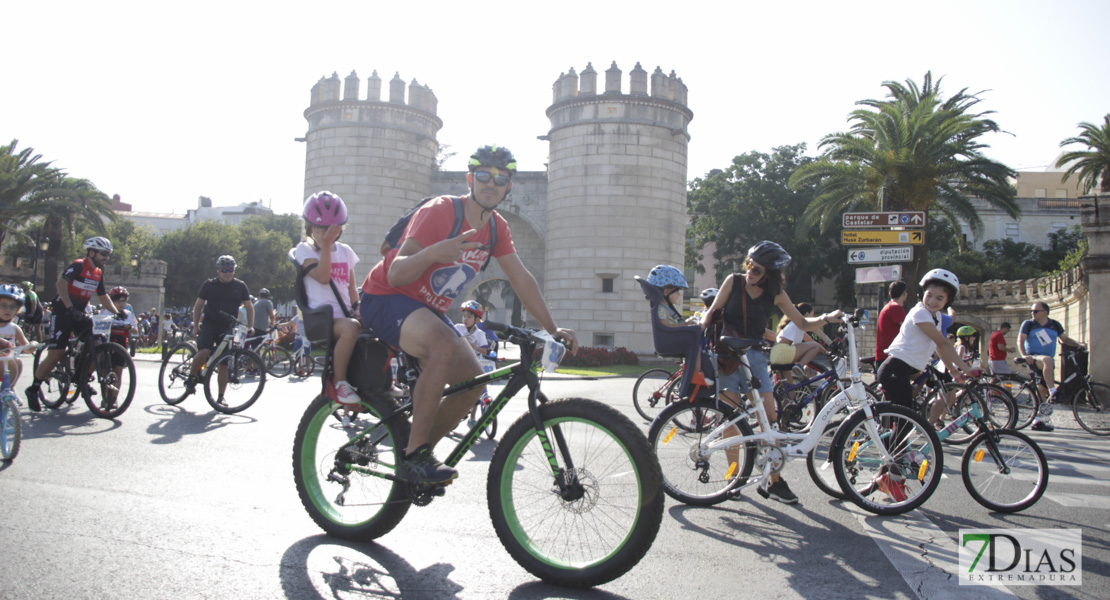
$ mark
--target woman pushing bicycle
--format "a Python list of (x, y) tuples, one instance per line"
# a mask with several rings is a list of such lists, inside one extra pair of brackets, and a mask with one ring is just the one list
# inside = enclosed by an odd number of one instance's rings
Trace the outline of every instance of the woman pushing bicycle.
[[(751, 247), (744, 262), (744, 272), (730, 275), (725, 279), (702, 324), (703, 328), (708, 326), (715, 311), (719, 309), (723, 310), (726, 336), (753, 339), (764, 338), (774, 309), (778, 309), (793, 323), (804, 331), (814, 331), (844, 315), (840, 310), (808, 319), (800, 313), (785, 291), (783, 270), (791, 263), (791, 257), (778, 243), (764, 240)], [(746, 354), (753, 377), (758, 380), (759, 393), (770, 422), (775, 422), (777, 417), (772, 384), (767, 360), (758, 346), (749, 349)], [(750, 393), (749, 384), (741, 374), (743, 369), (727, 374), (718, 374), (723, 399), (736, 406), (740, 406), (737, 392)], [(772, 498), (785, 503), (796, 503), (797, 498), (785, 481), (775, 474), (766, 490)]]

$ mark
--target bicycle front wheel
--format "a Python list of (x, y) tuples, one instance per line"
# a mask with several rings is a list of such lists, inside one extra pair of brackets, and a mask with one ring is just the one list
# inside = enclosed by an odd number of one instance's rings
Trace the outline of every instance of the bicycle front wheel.
[[(856, 411), (847, 418), (836, 434), (830, 452), (837, 481), (841, 489), (853, 503), (867, 511), (881, 515), (897, 515), (913, 510), (924, 503), (938, 487), (943, 470), (943, 455), (938, 437), (932, 426), (915, 411), (887, 403), (881, 403), (873, 407), (874, 420), (869, 422), (863, 410)], [(878, 434), (878, 438), (873, 436), (872, 425)]]
[(115, 343), (102, 343), (97, 346), (93, 364), (93, 379), (87, 384), (95, 389), (96, 394), (85, 394), (85, 401), (90, 411), (98, 417), (108, 419), (117, 418), (127, 410), (134, 398), (136, 377), (134, 364), (125, 348)]
[(1110, 386), (1100, 383), (1090, 382), (1090, 389), (1084, 389), (1079, 391), (1074, 398), (1073, 409), (1074, 416), (1079, 425), (1092, 434), (1103, 436), (1110, 435)]
[(807, 467), (812, 479), (819, 489), (832, 497), (843, 500), (847, 497), (837, 482), (831, 454), (832, 443), (839, 428), (843, 421), (839, 420), (828, 424), (814, 449), (806, 457)]
[(642, 433), (633, 422), (614, 409), (596, 401), (574, 398), (545, 403), (538, 408), (543, 430), (536, 431), (531, 414), (524, 414), (506, 431), (491, 460), (487, 483), (489, 509), (494, 528), (507, 551), (527, 571), (547, 582), (570, 587), (598, 586), (623, 575), (637, 564), (650, 548), (660, 527), (664, 503), (659, 468)]
[(254, 352), (238, 348), (234, 348), (226, 351), (213, 363), (205, 375), (204, 384), (205, 395), (208, 402), (216, 411), (227, 414), (238, 413), (250, 407), (260, 397), (266, 381), (266, 374), (263, 362)]
[(1009, 513), (1017, 512), (1030, 507), (1038, 501), (1047, 488), (1049, 474), (1047, 460), (1039, 446), (1025, 434), (1014, 430), (1000, 429), (981, 433), (969, 445), (962, 458), (962, 478), (966, 489), (977, 502), (994, 511)]
[(179, 344), (172, 349), (162, 362), (159, 377), (159, 391), (162, 398), (167, 404), (176, 405), (183, 401), (188, 395), (185, 386), (186, 381), (190, 373), (193, 358), (196, 352), (192, 345), (186, 344)]
[(1020, 430), (1029, 426), (1038, 413), (1038, 409), (1041, 402), (1039, 392), (1035, 389), (1036, 383), (1030, 381), (1026, 381), (1019, 386), (1021, 387), (1015, 387), (1012, 395), (1014, 400), (1016, 415), (1015, 423), (1013, 429)]
[[(727, 499), (729, 490), (747, 483), (755, 462), (756, 450), (754, 445), (739, 445), (713, 451), (702, 448), (702, 444), (717, 427), (735, 417), (735, 412), (731, 406), (708, 399), (701, 399), (695, 402), (680, 402), (668, 406), (652, 424), (648, 434), (648, 440), (658, 460), (662, 472), (664, 491), (673, 498), (686, 504), (698, 506), (715, 505)], [(717, 440), (724, 440), (730, 437), (752, 435), (752, 431), (745, 419), (724, 431)]]
[(0, 400), (0, 459), (7, 461), (14, 460), (19, 453), (21, 440), (21, 419), (19, 410), (14, 400), (8, 396)]
[(289, 375), (293, 370), (293, 363), (291, 355), (288, 350), (278, 347), (263, 346), (259, 355), (266, 367), (268, 374), (278, 378), (282, 378)]
[(316, 363), (310, 353), (306, 350), (304, 353), (300, 354), (296, 361), (295, 371), (297, 376), (304, 378), (311, 376), (315, 369)]
[[(348, 540), (367, 541), (383, 536), (396, 527), (411, 507), (406, 483), (392, 478), (408, 443), (409, 423), (403, 414), (388, 421), (381, 420), (397, 411), (396, 401), (386, 397), (361, 398), (361, 411), (354, 415), (321, 394), (306, 408), (295, 434), (292, 459), (294, 479), (301, 502), (314, 522), (330, 535)], [(343, 424), (343, 416), (348, 416), (348, 424)]]
[(671, 391), (671, 380), (676, 373), (662, 368), (655, 368), (644, 372), (636, 381), (633, 388), (633, 399), (634, 407), (641, 416), (649, 422), (653, 421), (662, 409), (675, 400), (670, 397)]
[[(76, 389), (73, 380), (68, 356), (63, 355), (55, 365), (51, 372), (40, 388), (40, 402), (45, 408), (57, 409), (65, 402), (73, 402), (76, 397)], [(35, 354), (31, 374), (37, 372), (39, 364), (49, 350), (46, 345), (41, 345)]]

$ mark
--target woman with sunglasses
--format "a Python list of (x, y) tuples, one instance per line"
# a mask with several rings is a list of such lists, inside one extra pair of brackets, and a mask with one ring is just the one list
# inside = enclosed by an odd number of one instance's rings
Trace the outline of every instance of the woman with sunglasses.
[[(701, 325), (706, 328), (715, 310), (723, 310), (724, 336), (752, 339), (766, 338), (774, 342), (774, 335), (768, 328), (772, 314), (776, 309), (803, 331), (814, 331), (842, 316), (840, 311), (809, 318), (802, 315), (785, 291), (783, 271), (790, 263), (792, 257), (778, 244), (771, 241), (761, 241), (749, 249), (744, 264), (744, 272), (728, 275)], [(759, 393), (769, 420), (774, 423), (777, 417), (768, 362), (761, 349), (756, 345), (746, 353), (752, 376), (759, 381)], [(729, 374), (718, 374), (723, 399), (739, 407), (738, 393), (750, 393), (749, 382), (745, 381), (744, 368)], [(797, 502), (797, 497), (779, 475), (772, 475), (767, 491), (771, 498), (789, 504)]]
[(92, 297), (97, 296), (105, 310), (117, 314), (121, 311), (107, 294), (103, 280), (103, 270), (112, 253), (112, 244), (107, 238), (96, 236), (84, 241), (86, 256), (71, 263), (62, 273), (56, 283), (57, 294), (53, 302), (50, 323), (51, 334), (48, 343), (48, 350), (35, 372), (33, 382), (25, 391), (29, 408), (36, 412), (41, 411), (40, 396), (40, 385), (50, 374), (58, 361), (64, 355), (69, 339), (75, 328), (87, 328), (91, 326), (85, 311)]

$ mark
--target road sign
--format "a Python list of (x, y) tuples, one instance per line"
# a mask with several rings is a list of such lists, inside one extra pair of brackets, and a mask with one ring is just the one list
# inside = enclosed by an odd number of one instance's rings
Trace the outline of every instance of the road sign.
[(848, 251), (848, 261), (851, 264), (870, 263), (889, 263), (910, 262), (913, 257), (913, 250), (912, 246), (896, 246), (894, 247), (860, 248)]
[(843, 213), (842, 218), (842, 226), (846, 228), (889, 228), (893, 227), (910, 228), (924, 228), (926, 224), (926, 213), (921, 211), (910, 211), (908, 212), (877, 212)]
[(891, 244), (905, 244), (920, 245), (924, 244), (925, 236), (924, 231), (918, 230), (896, 231), (875, 230), (869, 231), (855, 231), (843, 230), (842, 235), (842, 245), (868, 245)]
[(891, 265), (893, 266), (871, 267), (856, 268), (856, 283), (882, 283), (890, 281), (898, 281), (901, 277), (901, 265)]

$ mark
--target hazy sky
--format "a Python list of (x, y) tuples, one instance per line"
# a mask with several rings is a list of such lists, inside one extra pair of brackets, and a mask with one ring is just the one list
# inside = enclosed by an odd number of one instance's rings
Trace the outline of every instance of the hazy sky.
[(476, 146), (495, 142), (512, 148), (524, 170), (543, 170), (548, 145), (536, 139), (551, 127), (545, 114), (556, 78), (571, 67), (580, 73), (590, 61), (600, 73), (615, 61), (624, 72), (623, 89), (628, 92), (628, 74), (638, 61), (646, 71), (675, 71), (688, 87), (691, 110), (689, 180), (727, 165), (735, 154), (804, 142), (814, 156), (821, 136), (844, 129), (855, 100), (883, 97), (883, 81), (918, 81), (930, 69), (949, 95), (963, 88), (982, 93), (982, 105), (1009, 134), (990, 137), (988, 154), (1018, 170), (1043, 168), (1057, 156), (1061, 139), (1078, 134), (1077, 122), (1099, 122), (1109, 111), (1110, 3), (1105, 0), (872, 2), (645, 2), (632, 14), (628, 2), (515, 2), (502, 5), (456, 2), (315, 1), (295, 4), (239, 1), (167, 3), (57, 0), (49, 2), (6, 2), (3, 10), (5, 59), (0, 63), (0, 144), (15, 138), (75, 176), (90, 179), (107, 194), (118, 194), (138, 211), (179, 212), (196, 207), (198, 196), (208, 196), (219, 206), (263, 199), (278, 213), (300, 211), (306, 147), (293, 139), (305, 135), (310, 89), (321, 77), (357, 71), (365, 98), (366, 80), (375, 69), (386, 83), (395, 73), (433, 88), (444, 125), (437, 138), (458, 153), (445, 167), (462, 170), (465, 158)]

